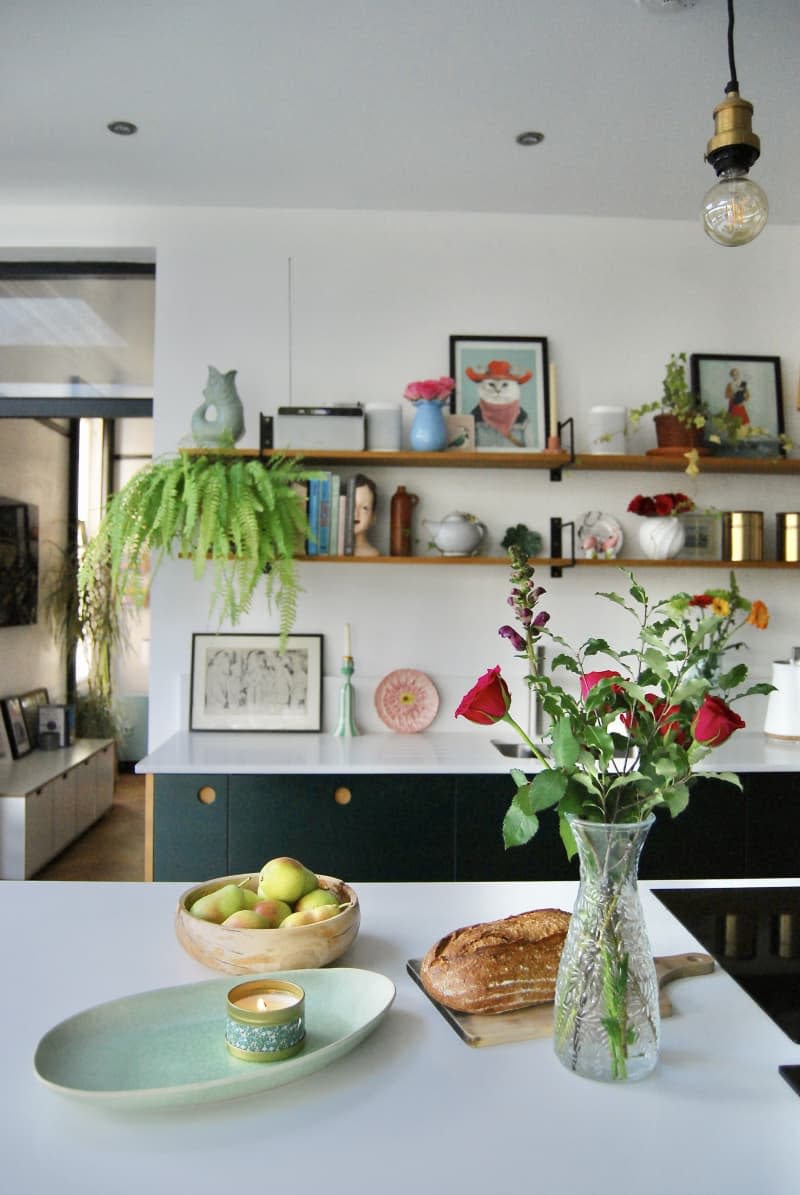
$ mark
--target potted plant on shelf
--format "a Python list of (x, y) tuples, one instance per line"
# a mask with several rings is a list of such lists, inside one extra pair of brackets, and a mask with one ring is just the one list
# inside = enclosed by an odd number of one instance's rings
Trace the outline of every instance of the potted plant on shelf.
[(210, 611), (235, 626), (249, 607), (262, 577), (268, 603), (277, 606), (281, 639), (285, 640), (294, 622), (299, 588), (294, 557), (308, 533), (303, 482), (311, 475), (297, 460), (276, 456), (268, 462), (233, 456), (229, 450), (208, 450), (197, 454), (187, 453), (151, 462), (110, 499), (99, 528), (87, 545), (80, 564), (78, 583), (81, 604), (119, 612), (124, 603), (141, 604), (146, 596), (150, 578), (165, 557), (192, 557), (195, 578), (203, 577), (209, 560), (215, 573)]
[(643, 404), (629, 412), (629, 418), (636, 427), (645, 414), (653, 413), (658, 445), (650, 454), (681, 455), (692, 449), (701, 454), (708, 452), (704, 444), (704, 430), (709, 414), (706, 406), (690, 388), (686, 378), (686, 352), (672, 355), (666, 366), (661, 399)]

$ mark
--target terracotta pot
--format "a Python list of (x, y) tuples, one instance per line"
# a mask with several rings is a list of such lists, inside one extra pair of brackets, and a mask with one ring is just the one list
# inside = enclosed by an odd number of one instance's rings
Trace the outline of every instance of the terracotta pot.
[(692, 448), (696, 448), (702, 452), (707, 450), (704, 445), (704, 429), (688, 425), (680, 420), (677, 416), (669, 414), (661, 414), (654, 417), (658, 447), (662, 452), (680, 454)]

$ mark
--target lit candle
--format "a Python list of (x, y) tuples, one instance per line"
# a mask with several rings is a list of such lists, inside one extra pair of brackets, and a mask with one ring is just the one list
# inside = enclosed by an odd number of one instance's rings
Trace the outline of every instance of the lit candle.
[(351, 628), (351, 625), (348, 621), (344, 627), (344, 657), (348, 658), (352, 657)]
[(549, 366), (549, 433), (550, 437), (558, 437), (558, 432), (557, 385), (556, 382), (556, 368), (555, 364), (551, 362)]
[(305, 1041), (305, 996), (302, 988), (288, 981), (276, 980), (256, 980), (241, 983), (230, 990), (227, 997), (226, 1044), (231, 1055), (244, 1060), (262, 1062), (279, 1061), (292, 1056), (302, 1049)]
[(240, 1009), (261, 1012), (266, 1012), (289, 1007), (299, 1002), (300, 997), (291, 993), (273, 989), (257, 995), (252, 994), (241, 997), (232, 1002)]

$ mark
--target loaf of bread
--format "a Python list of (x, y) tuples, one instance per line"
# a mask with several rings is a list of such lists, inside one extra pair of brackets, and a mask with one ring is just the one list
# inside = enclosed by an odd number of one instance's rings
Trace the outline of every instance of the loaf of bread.
[(539, 909), (455, 930), (434, 944), (425, 955), (420, 970), (420, 978), (427, 993), (452, 1010), (474, 1013), (500, 1013), (553, 1000), (559, 962), (571, 915), (559, 909)]

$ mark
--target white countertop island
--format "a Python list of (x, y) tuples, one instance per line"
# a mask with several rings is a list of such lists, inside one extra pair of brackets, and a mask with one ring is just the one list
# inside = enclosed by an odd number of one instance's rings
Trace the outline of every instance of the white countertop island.
[[(39, 1083), (31, 1063), (40, 1036), (61, 1020), (94, 1005), (138, 992), (219, 977), (186, 955), (174, 936), (173, 915), (182, 884), (18, 883), (0, 884), (5, 966), (0, 993), (0, 1032), (2, 1036), (0, 1162), (3, 1189), (15, 1195), (140, 1195), (144, 1191), (194, 1195), (268, 1191), (280, 1195), (326, 1192), (344, 1195), (512, 1192), (661, 1195), (698, 1191), (731, 1195), (796, 1195), (800, 1172), (800, 1100), (778, 1073), (779, 1064), (800, 1063), (800, 1051), (723, 971), (676, 983), (670, 990), (676, 1014), (662, 1023), (662, 1055), (656, 1071), (641, 1083), (607, 1086), (578, 1078), (560, 1067), (549, 1039), (470, 1050), (406, 974), (405, 961), (457, 926), (542, 906), (573, 907), (574, 883), (365, 884), (358, 887), (363, 912), (360, 936), (339, 965), (377, 970), (393, 980), (398, 994), (386, 1019), (354, 1051), (312, 1076), (245, 1099), (153, 1112), (114, 1112), (60, 1095)], [(643, 898), (654, 954), (670, 954), (698, 948), (694, 940), (643, 884)]]
[[(498, 726), (459, 732), (426, 732), (418, 734), (372, 733), (341, 739), (328, 734), (178, 732), (136, 764), (139, 773), (289, 774), (307, 771), (319, 774), (395, 773), (414, 774), (504, 774), (514, 765), (531, 772), (539, 768), (536, 759), (510, 760), (493, 745), (493, 741), (516, 742), (506, 727)], [(770, 740), (760, 732), (742, 731), (705, 759), (696, 770), (787, 772), (800, 771), (800, 743)]]

